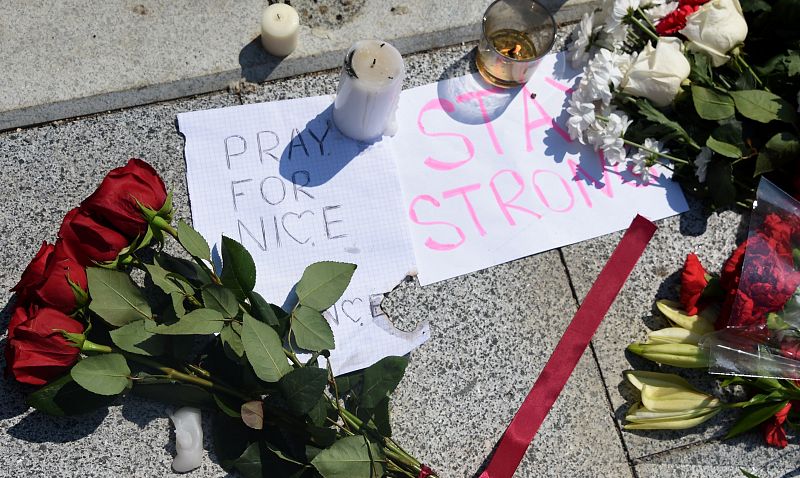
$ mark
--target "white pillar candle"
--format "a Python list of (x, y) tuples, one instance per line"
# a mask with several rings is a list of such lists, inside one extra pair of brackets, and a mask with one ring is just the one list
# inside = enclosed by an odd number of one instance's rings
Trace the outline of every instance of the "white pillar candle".
[(346, 54), (334, 106), (333, 117), (335, 125), (346, 136), (361, 141), (373, 141), (384, 135), (393, 135), (396, 130), (395, 114), (405, 73), (404, 63), (399, 51), (386, 42), (371, 40), (363, 40), (355, 43)]
[(299, 28), (299, 16), (296, 10), (288, 4), (276, 3), (267, 7), (263, 12), (261, 24), (261, 41), (263, 46), (266, 51), (276, 56), (288, 56), (296, 47), (298, 42)]
[(199, 409), (191, 407), (182, 407), (169, 416), (175, 427), (176, 445), (176, 456), (173, 461), (172, 466), (175, 471), (182, 473), (190, 471), (197, 468), (202, 464), (203, 454), (203, 433), (201, 423), (201, 413)]

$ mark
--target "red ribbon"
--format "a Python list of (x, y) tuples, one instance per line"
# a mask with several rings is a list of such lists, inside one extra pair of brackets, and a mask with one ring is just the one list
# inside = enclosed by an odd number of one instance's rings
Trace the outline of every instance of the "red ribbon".
[(641, 216), (637, 215), (593, 285), (556, 347), (525, 400), (502, 437), (490, 462), (479, 478), (511, 478), (542, 423), (562, 390), (594, 334), (656, 230), (656, 225)]

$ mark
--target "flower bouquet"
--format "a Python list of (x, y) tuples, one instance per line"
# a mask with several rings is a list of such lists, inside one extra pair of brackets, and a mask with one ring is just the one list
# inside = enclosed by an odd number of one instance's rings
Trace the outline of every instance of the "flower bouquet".
[(685, 190), (708, 199), (718, 208), (735, 204), (750, 208), (759, 178), (765, 175), (792, 194), (800, 195), (800, 163), (794, 160), (800, 152), (797, 110), (800, 81), (800, 6), (795, 0), (641, 0), (606, 0), (601, 12), (584, 16), (573, 36), (568, 55), (575, 66), (586, 63), (584, 73), (568, 104), (568, 131), (573, 139), (594, 147), (614, 169), (620, 165), (644, 183), (656, 180), (666, 168)]
[(708, 369), (710, 373), (732, 376), (723, 382), (723, 386), (740, 385), (752, 392), (746, 400), (726, 403), (710, 395), (697, 391), (685, 380), (677, 375), (654, 372), (632, 371), (626, 373), (627, 378), (640, 392), (640, 400), (630, 408), (626, 416), (628, 429), (683, 429), (702, 423), (725, 409), (742, 409), (739, 419), (729, 430), (727, 437), (733, 437), (761, 424), (768, 444), (785, 447), (788, 441), (782, 425), (793, 417), (792, 406), (800, 397), (800, 276), (800, 204), (763, 178), (757, 196), (757, 206), (752, 215), (749, 236), (730, 256), (719, 275), (708, 274), (695, 254), (688, 255), (681, 275), (680, 302), (658, 301), (657, 308), (674, 326), (650, 332), (646, 342), (630, 344), (629, 351), (661, 364), (684, 368)]
[[(213, 414), (215, 451), (221, 465), (249, 477), (273, 476), (310, 477), (432, 477), (433, 471), (408, 454), (390, 438), (389, 396), (401, 379), (408, 361), (402, 357), (388, 357), (364, 370), (335, 378), (327, 357), (335, 345), (332, 331), (323, 315), (347, 287), (356, 267), (351, 264), (324, 262), (309, 265), (295, 287), (296, 303), (289, 312), (269, 303), (255, 291), (256, 267), (246, 248), (232, 239), (221, 239), (222, 270), (214, 270), (208, 243), (182, 220), (172, 225), (173, 204), (160, 177), (146, 162), (134, 158), (125, 166), (111, 171), (93, 194), (65, 216), (54, 245), (44, 243), (13, 289), (16, 294), (5, 351), (8, 373), (21, 383), (39, 387), (26, 398), (29, 405), (45, 413), (61, 416), (82, 413), (111, 404), (118, 396), (130, 393), (176, 405), (195, 407)], [(172, 467), (181, 472), (199, 466), (202, 431), (197, 410), (181, 409), (174, 414), (178, 457)], [(182, 257), (165, 253), (164, 244), (171, 237), (183, 250)]]

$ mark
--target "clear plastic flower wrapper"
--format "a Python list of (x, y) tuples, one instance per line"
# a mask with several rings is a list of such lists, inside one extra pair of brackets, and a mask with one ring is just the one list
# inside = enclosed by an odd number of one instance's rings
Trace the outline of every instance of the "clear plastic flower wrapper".
[(743, 252), (738, 259), (734, 256), (733, 264), (742, 272), (737, 276), (735, 269), (726, 275), (724, 270), (720, 279), (721, 285), (729, 291), (725, 295), (720, 316), (728, 322), (718, 321), (716, 332), (704, 336), (699, 343), (708, 353), (709, 373), (742, 376), (791, 379), (800, 379), (800, 274), (800, 203), (767, 180), (762, 178), (757, 193), (757, 199), (751, 218), (748, 238), (740, 248)]

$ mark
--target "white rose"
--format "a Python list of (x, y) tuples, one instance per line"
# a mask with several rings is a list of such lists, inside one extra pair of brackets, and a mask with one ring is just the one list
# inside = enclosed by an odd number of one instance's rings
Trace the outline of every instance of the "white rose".
[(662, 107), (670, 104), (680, 89), (680, 85), (688, 76), (690, 72), (690, 64), (682, 52), (682, 43), (677, 37), (661, 37), (655, 48), (649, 42), (638, 55), (631, 66), (622, 82), (622, 91), (633, 96), (649, 98), (655, 105)]
[(689, 39), (688, 48), (695, 51), (704, 52), (710, 56), (715, 67), (721, 66), (730, 59), (729, 52), (738, 45), (742, 44), (748, 34), (748, 26), (743, 16), (741, 7), (738, 0), (712, 0), (702, 6), (695, 12), (687, 17), (686, 27), (679, 32)]

